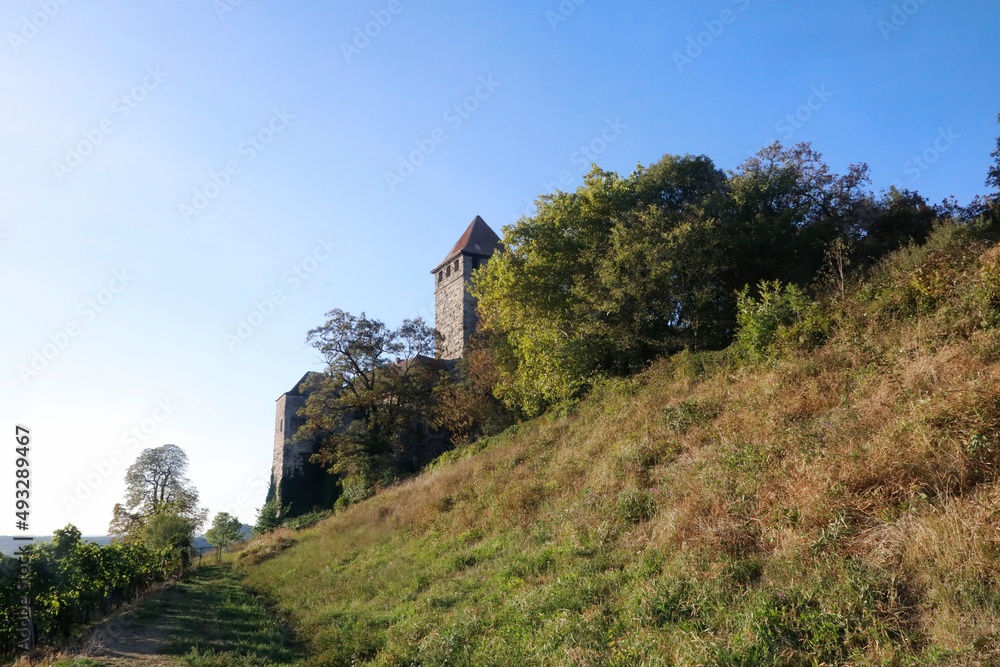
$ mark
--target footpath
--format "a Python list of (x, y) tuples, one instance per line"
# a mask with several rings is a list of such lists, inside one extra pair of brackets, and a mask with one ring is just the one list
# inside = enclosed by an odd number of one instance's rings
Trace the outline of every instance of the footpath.
[(291, 630), (253, 594), (243, 588), (228, 564), (199, 567), (184, 578), (148, 596), (96, 628), (80, 652), (39, 664), (45, 667), (280, 667), (302, 665), (303, 652), (293, 639)]

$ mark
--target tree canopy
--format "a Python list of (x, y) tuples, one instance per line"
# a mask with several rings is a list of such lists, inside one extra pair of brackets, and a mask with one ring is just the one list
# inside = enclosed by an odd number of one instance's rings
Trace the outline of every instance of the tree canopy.
[(243, 537), (242, 530), (242, 524), (237, 517), (232, 516), (225, 512), (219, 512), (214, 518), (212, 527), (207, 531), (205, 536), (209, 543), (215, 546), (226, 547), (233, 543), (241, 541)]
[(435, 332), (420, 319), (405, 321), (394, 331), (380, 321), (362, 314), (358, 317), (336, 308), (326, 314), (327, 322), (308, 333), (307, 342), (321, 353), (327, 369), (321, 378), (313, 378), (304, 412), (306, 423), (294, 437), (311, 440), (320, 446), (313, 459), (339, 477), (344, 504), (365, 496), (376, 487), (394, 479), (401, 468), (396, 456), (400, 449), (402, 435), (412, 442), (426, 436), (418, 426), (431, 421), (432, 389), (437, 379), (436, 365), (431, 357), (435, 348)]
[(865, 190), (869, 180), (866, 164), (851, 165), (844, 175), (833, 174), (820, 155), (805, 143), (786, 148), (775, 142), (726, 175), (707, 156), (668, 156), (625, 177), (594, 167), (578, 190), (544, 195), (536, 201), (536, 213), (504, 229), (504, 250), (474, 274), (473, 292), (478, 298), (483, 322), (495, 335), (499, 380), (495, 391), (506, 403), (530, 414), (582, 392), (597, 376), (634, 374), (655, 357), (685, 349), (719, 349), (731, 343), (735, 330), (738, 292), (773, 280), (809, 285), (834, 257), (841, 268), (853, 258), (872, 259), (910, 239), (922, 240), (938, 214), (913, 192), (891, 193), (880, 198)]
[(124, 502), (115, 505), (113, 518), (109, 529), (112, 535), (124, 538), (142, 538), (144, 529), (152, 518), (168, 514), (188, 524), (193, 533), (204, 521), (208, 511), (198, 507), (199, 494), (186, 475), (189, 462), (186, 454), (178, 445), (167, 444), (162, 446), (143, 450), (137, 459), (126, 471), (126, 490)]

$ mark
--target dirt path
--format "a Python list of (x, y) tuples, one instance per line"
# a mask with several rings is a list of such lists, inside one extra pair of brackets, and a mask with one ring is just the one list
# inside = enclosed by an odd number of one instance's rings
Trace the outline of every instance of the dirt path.
[(169, 586), (149, 595), (94, 629), (79, 657), (89, 658), (98, 664), (116, 667), (129, 665), (156, 667), (176, 666), (178, 660), (160, 654), (168, 640), (170, 620), (165, 611), (178, 602), (178, 592)]
[(226, 565), (201, 567), (183, 579), (146, 596), (96, 628), (82, 650), (70, 656), (41, 663), (46, 666), (71, 667), (176, 667), (192, 663), (184, 657), (190, 657), (202, 664), (222, 667), (235, 664), (274, 667), (298, 665), (301, 659), (301, 647), (294, 643), (289, 629), (258, 599), (240, 585), (239, 580)]

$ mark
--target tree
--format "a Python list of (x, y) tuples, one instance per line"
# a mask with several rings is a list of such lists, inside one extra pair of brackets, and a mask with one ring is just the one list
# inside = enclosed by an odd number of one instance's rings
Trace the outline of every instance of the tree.
[(862, 189), (868, 179), (867, 165), (853, 165), (843, 177), (832, 173), (808, 143), (786, 148), (777, 143), (767, 147), (726, 176), (705, 156), (669, 156), (624, 178), (595, 167), (575, 192), (544, 195), (536, 203), (537, 213), (505, 228), (504, 251), (473, 275), (473, 288), (484, 324), (497, 334), (495, 354), (499, 375), (496, 393), (506, 404), (532, 414), (584, 392), (598, 376), (626, 376), (641, 370), (651, 359), (686, 348), (717, 349), (730, 344), (736, 328), (737, 293), (749, 284), (753, 292), (762, 281), (775, 280), (808, 284), (825, 263), (834, 240), (857, 236), (869, 197)]
[[(986, 184), (995, 188), (1000, 192), (1000, 137), (997, 138), (997, 148), (991, 155), (994, 159), (994, 164), (990, 167)], [(999, 113), (997, 119), (1000, 124), (1000, 115)]]
[(228, 547), (229, 545), (242, 540), (242, 525), (238, 518), (232, 516), (225, 512), (219, 512), (214, 519), (212, 527), (206, 532), (206, 538), (212, 546)]
[(481, 329), (471, 339), (457, 365), (457, 374), (444, 374), (435, 390), (436, 402), (434, 425), (451, 433), (453, 445), (468, 444), (480, 437), (495, 434), (516, 423), (518, 415), (495, 397), (493, 391), (499, 380), (499, 372), (495, 355), (497, 344), (494, 335)]
[(435, 332), (418, 319), (405, 321), (397, 330), (391, 330), (382, 322), (362, 314), (357, 317), (336, 308), (327, 314), (327, 323), (308, 332), (307, 342), (322, 354), (327, 369), (321, 378), (313, 378), (304, 412), (306, 423), (295, 436), (298, 441), (305, 439), (319, 442), (319, 449), (312, 459), (340, 478), (342, 504), (365, 497), (379, 486), (390, 482), (404, 472), (395, 460), (404, 439), (412, 442), (427, 436), (421, 425), (430, 422), (433, 400), (432, 389), (437, 380), (438, 363), (430, 357), (435, 349)]
[(126, 471), (126, 491), (124, 502), (115, 505), (113, 518), (109, 529), (112, 535), (126, 539), (141, 538), (146, 525), (151, 518), (163, 514), (169, 514), (189, 522), (192, 526), (191, 531), (196, 530), (205, 520), (208, 510), (198, 508), (199, 493), (186, 477), (188, 462), (187, 454), (177, 445), (169, 444), (143, 450), (137, 459)]
[(156, 550), (168, 549), (177, 550), (185, 550), (191, 545), (194, 532), (198, 526), (194, 519), (182, 515), (172, 510), (163, 510), (149, 517), (143, 524), (141, 535), (142, 541), (150, 548)]
[(280, 526), (282, 522), (282, 518), (288, 514), (290, 508), (281, 506), (276, 498), (270, 498), (262, 507), (258, 509), (256, 522), (252, 530), (255, 536), (259, 536), (272, 531)]
[(913, 191), (892, 187), (880, 198), (873, 201), (862, 221), (858, 225), (856, 256), (862, 262), (870, 263), (882, 257), (886, 254), (910, 242), (923, 243), (939, 219), (941, 213), (930, 205), (923, 196)]
[(497, 394), (506, 404), (532, 414), (550, 404), (583, 392), (595, 374), (627, 374), (640, 369), (649, 358), (673, 348), (687, 324), (680, 313), (679, 293), (670, 286), (684, 281), (683, 268), (677, 262), (688, 234), (701, 235), (707, 205), (724, 191), (725, 175), (705, 156), (667, 156), (647, 169), (641, 166), (627, 178), (594, 167), (576, 192), (544, 195), (536, 202), (537, 213), (505, 229), (505, 249), (474, 275), (472, 292), (478, 297), (483, 324), (497, 334), (496, 358), (500, 373)]

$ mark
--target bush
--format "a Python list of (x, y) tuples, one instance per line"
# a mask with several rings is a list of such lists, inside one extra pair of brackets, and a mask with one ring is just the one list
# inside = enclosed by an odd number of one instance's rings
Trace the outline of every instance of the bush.
[(756, 299), (751, 295), (749, 285), (738, 294), (738, 330), (733, 348), (736, 354), (751, 361), (760, 361), (772, 355), (776, 343), (810, 349), (824, 342), (832, 328), (832, 322), (821, 311), (817, 304), (809, 300), (802, 290), (794, 284), (783, 285), (778, 281), (763, 281), (758, 286)]
[(268, 533), (279, 527), (282, 523), (280, 517), (284, 515), (289, 511), (290, 507), (282, 507), (276, 498), (268, 501), (258, 510), (258, 514), (256, 522), (253, 528), (253, 535), (258, 536), (263, 535)]

